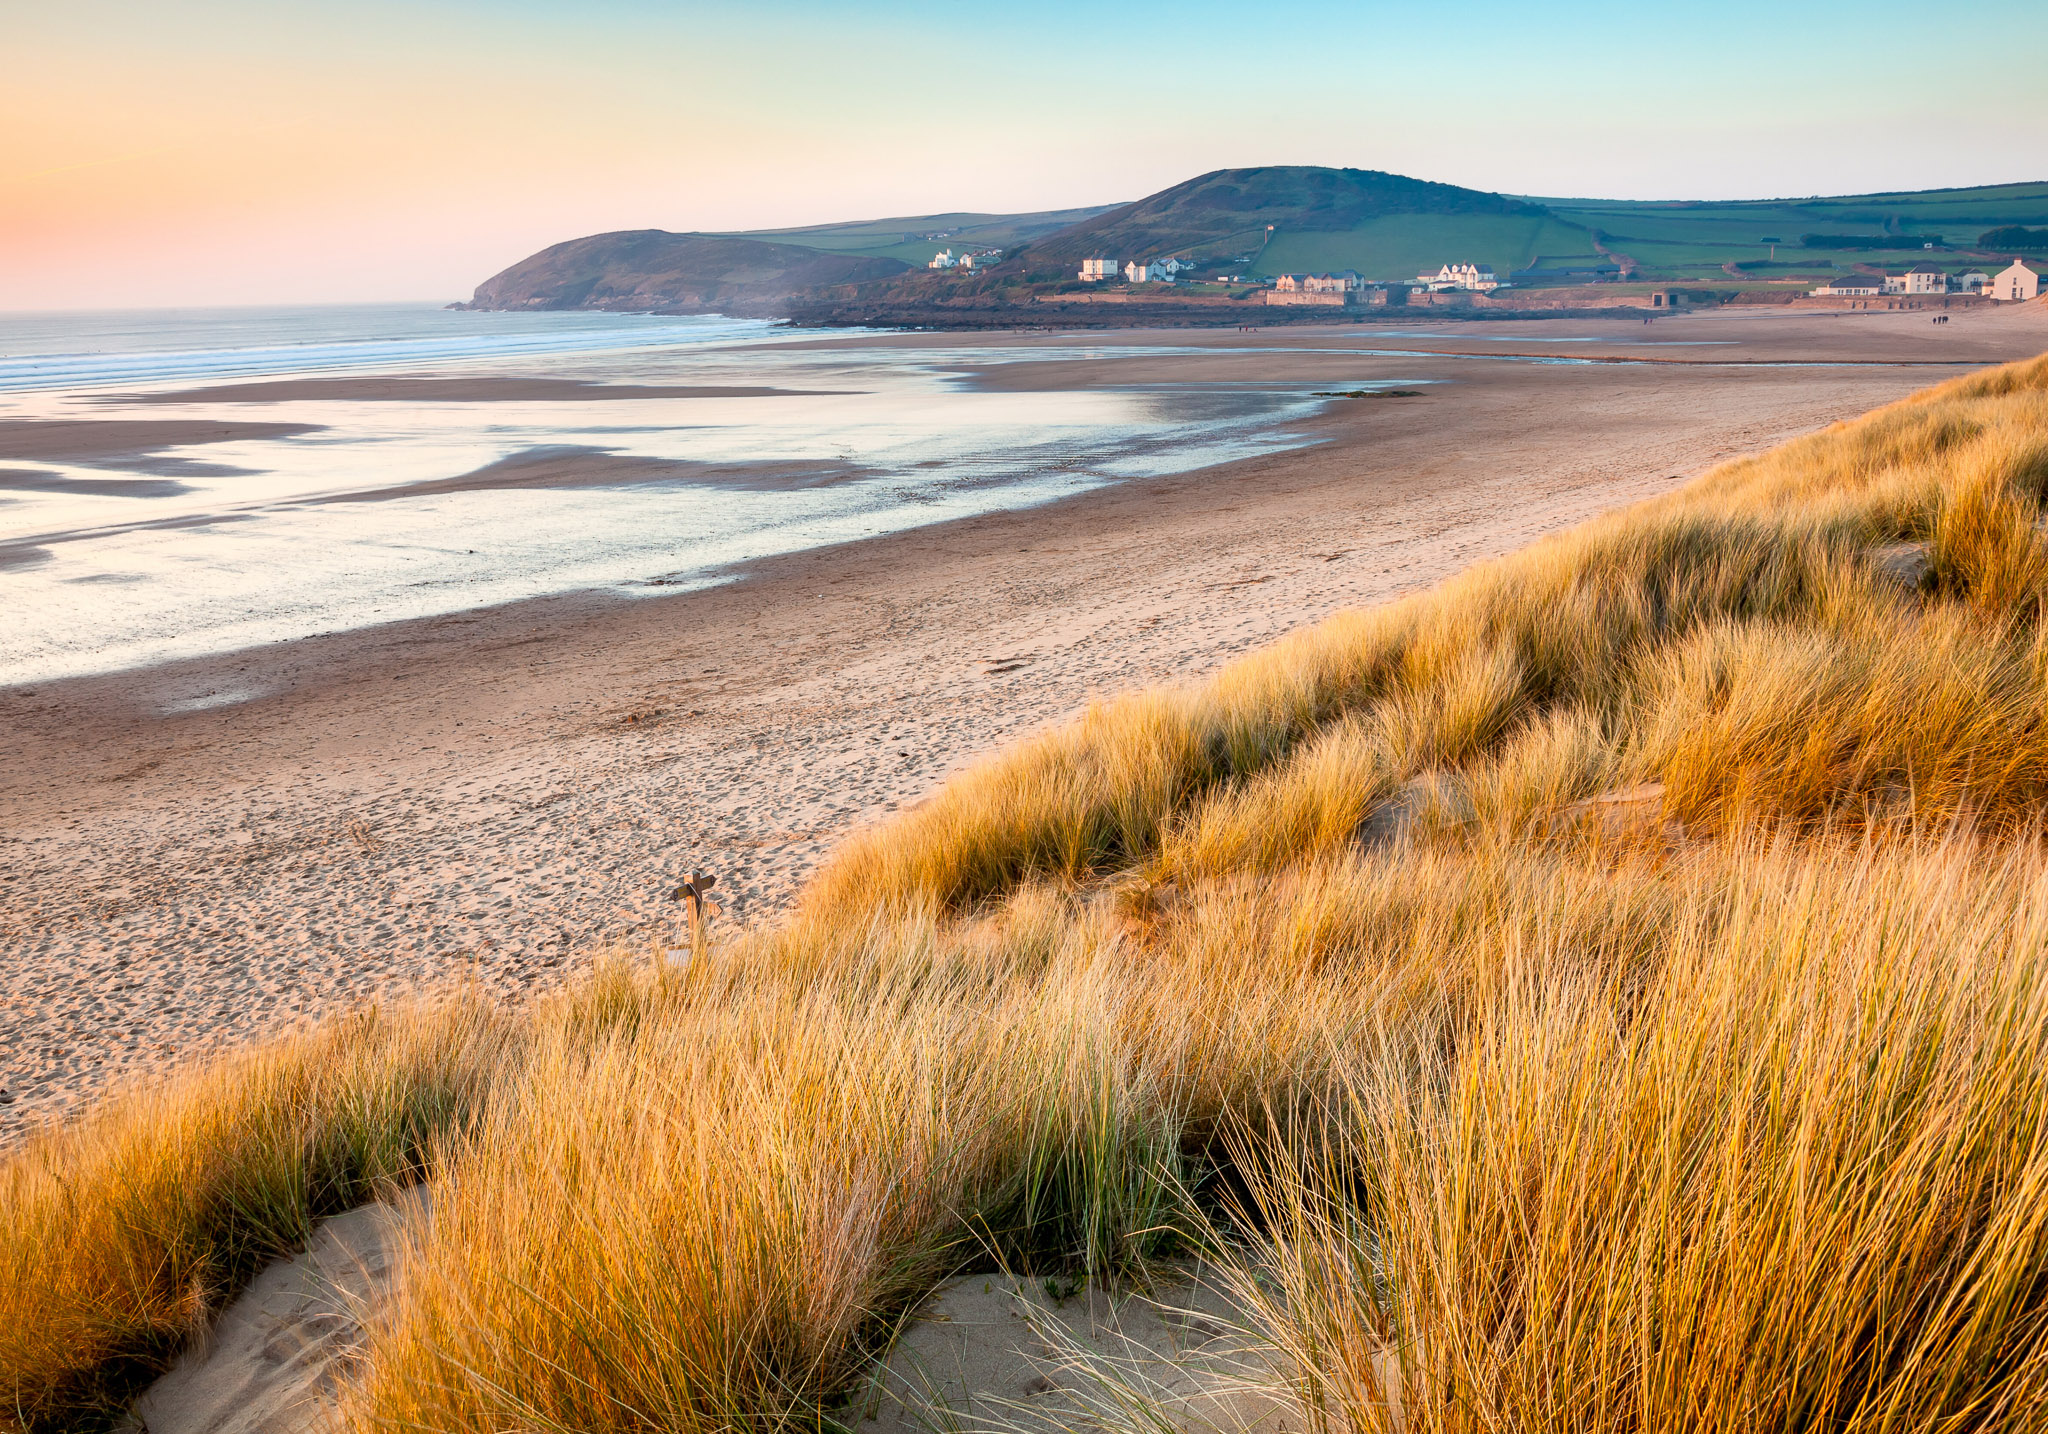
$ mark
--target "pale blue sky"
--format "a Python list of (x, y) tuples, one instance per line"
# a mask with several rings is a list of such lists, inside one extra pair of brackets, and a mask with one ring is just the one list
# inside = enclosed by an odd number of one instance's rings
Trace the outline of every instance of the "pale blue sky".
[(2048, 178), (2048, 29), (2037, 3), (1664, 6), (1576, 3), (1149, 5), (753, 0), (752, 4), (442, 0), (298, 3), (6, 0), (10, 84), (0, 91), (0, 307), (225, 299), (451, 296), (548, 240), (619, 227), (736, 228), (955, 209), (1018, 210), (1130, 199), (1211, 168), (1262, 163), (1353, 165), (1526, 194), (1712, 198), (1848, 192)]

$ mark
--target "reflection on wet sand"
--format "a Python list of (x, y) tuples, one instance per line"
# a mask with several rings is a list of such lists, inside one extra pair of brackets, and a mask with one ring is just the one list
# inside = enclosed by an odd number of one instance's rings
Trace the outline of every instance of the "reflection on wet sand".
[(711, 487), (777, 491), (879, 476), (879, 471), (856, 464), (825, 461), (787, 461), (765, 460), (726, 462), (648, 457), (591, 446), (562, 444), (536, 446), (455, 477), (322, 496), (312, 501), (326, 503), (386, 501), (462, 492), (532, 488), (600, 487), (658, 483), (679, 483)]
[(34, 419), (0, 420), (0, 459), (125, 470), (170, 475), (198, 470), (214, 474), (238, 471), (166, 454), (162, 450), (200, 445), (285, 439), (318, 430), (319, 425), (306, 423), (208, 420)]
[(661, 399), (838, 396), (846, 390), (800, 390), (757, 385), (646, 385), (575, 379), (480, 376), (451, 377), (382, 375), (361, 377), (297, 378), (169, 391), (101, 396), (94, 401), (107, 404), (265, 403), (299, 400), (362, 402), (584, 402)]
[[(302, 348), (108, 358), (90, 386), (0, 391), (0, 471), (0, 548), (11, 625), (0, 636), (0, 684), (100, 671), (583, 589), (634, 593), (707, 584), (737, 563), (955, 518), (1040, 503), (1127, 478), (1181, 471), (1311, 440), (1291, 428), (1320, 406), (1303, 392), (1258, 383), (1002, 393), (967, 381), (940, 351), (766, 349), (770, 325), (726, 322), (677, 330), (665, 346), (623, 318), (585, 350), (502, 351), (481, 337), (465, 357), (437, 339), (430, 371), (305, 372)], [(277, 372), (250, 374), (263, 352), (275, 352)], [(196, 374), (235, 380), (192, 385)]]

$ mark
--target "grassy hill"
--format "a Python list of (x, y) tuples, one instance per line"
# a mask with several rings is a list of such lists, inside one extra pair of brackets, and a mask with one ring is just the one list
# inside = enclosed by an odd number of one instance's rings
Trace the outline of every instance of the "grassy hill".
[(809, 247), (827, 252), (892, 259), (920, 268), (942, 249), (958, 254), (973, 249), (1013, 249), (1029, 241), (1084, 222), (1117, 206), (1095, 206), (1019, 214), (946, 213), (777, 230), (737, 231), (725, 236)]
[[(1524, 241), (1530, 224), (1543, 218), (1540, 208), (1493, 194), (1373, 171), (1295, 165), (1215, 171), (1097, 216), (1031, 244), (1018, 261), (1027, 274), (1063, 274), (1087, 256), (1097, 253), (1132, 259), (1178, 255), (1203, 264), (1229, 264), (1253, 272), (1275, 272), (1265, 251), (1269, 243), (1302, 236), (1362, 236), (1353, 247), (1366, 253), (1388, 220), (1435, 220), (1455, 235), (1483, 220), (1472, 232)], [(1385, 231), (1383, 244), (1413, 248), (1409, 238), (1420, 226)], [(1500, 220), (1522, 220), (1522, 225), (1500, 225)]]
[[(859, 1426), (843, 1402), (924, 1291), (963, 1268), (1142, 1285), (1151, 1261), (1201, 1251), (1235, 1288), (1289, 1427), (1385, 1431), (2028, 1430), (2048, 1403), (2048, 849), (2048, 357), (1958, 380), (1752, 458), (1384, 608), (1338, 615), (1191, 685), (1130, 693), (968, 770), (918, 806), (844, 844), (786, 922), (727, 935), (687, 966), (603, 967), (550, 1001), (497, 1009), (470, 995), (367, 1011), (113, 1098), (0, 1162), (0, 1421), (46, 1430), (103, 1418), (265, 1259), (303, 1240), (309, 1220), (411, 1179), (436, 1190), (403, 1298), (374, 1328), (344, 1397), (346, 1431), (760, 1431)], [(1114, 1384), (1112, 1430), (1178, 1428), (1156, 1386)]]
[[(1179, 256), (1216, 269), (1259, 277), (1308, 270), (1354, 269), (1371, 279), (1405, 280), (1454, 260), (1483, 262), (1521, 286), (1580, 282), (1594, 270), (1628, 266), (1641, 279), (1747, 286), (1774, 281), (1803, 285), (1858, 266), (1899, 268), (1929, 259), (1955, 272), (1994, 264), (1994, 255), (1975, 249), (1979, 234), (2000, 227), (2048, 228), (2048, 183), (1797, 200), (1714, 202), (1539, 199), (1500, 195), (1368, 170), (1275, 166), (1215, 171), (1126, 205), (1010, 215), (939, 214), (720, 236), (643, 231), (595, 236), (556, 245), (485, 281), (471, 305), (483, 308), (666, 308), (785, 314), (852, 285), (874, 316), (1072, 279), (1081, 258), (1101, 253), (1127, 260)], [(993, 272), (926, 274), (922, 266), (941, 249), (1004, 249), (1005, 263)]]
[[(1406, 279), (1449, 260), (1489, 262), (1503, 277), (1521, 269), (1587, 270), (1627, 258), (1648, 278), (1726, 281), (1732, 264), (1761, 279), (1821, 275), (1863, 264), (1898, 267), (1931, 260), (1956, 269), (1978, 266), (1977, 236), (1999, 226), (2048, 224), (2048, 183), (1801, 200), (1711, 203), (1574, 200), (1487, 195), (1445, 186), (1410, 191), (1406, 180), (1361, 195), (1353, 205), (1305, 202), (1311, 174), (1326, 188), (1342, 188), (1337, 176), (1362, 176), (1360, 171), (1257, 170), (1202, 177), (1036, 245), (1032, 255), (1067, 251), (1080, 239), (1135, 258), (1173, 249), (1177, 240), (1200, 234), (1207, 189), (1226, 181), (1245, 193), (1242, 207), (1229, 211), (1239, 239), (1276, 226), (1243, 269), (1262, 277), (1306, 270), (1351, 268), (1374, 279)], [(1828, 239), (1888, 242), (1832, 245)]]

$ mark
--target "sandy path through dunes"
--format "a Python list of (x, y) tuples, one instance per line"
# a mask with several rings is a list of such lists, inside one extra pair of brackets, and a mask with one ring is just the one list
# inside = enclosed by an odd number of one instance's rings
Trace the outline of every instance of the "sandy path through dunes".
[[(1093, 696), (1204, 672), (1300, 623), (1412, 589), (1609, 507), (1660, 491), (1720, 461), (1900, 396), (1949, 372), (1924, 368), (1586, 367), (1346, 357), (1344, 377), (1443, 381), (1416, 399), (1336, 402), (1316, 424), (1322, 443), (1304, 450), (1098, 491), (1041, 510), (985, 517), (769, 562), (718, 590), (632, 603), (594, 597), (539, 601), (124, 674), (0, 692), (0, 937), (10, 967), (0, 1045), (0, 1115), (9, 1130), (98, 1088), (113, 1074), (250, 1035), (390, 989), (470, 970), (505, 992), (553, 979), (609, 943), (670, 939), (665, 886), (690, 865), (717, 872), (735, 917), (773, 911), (837, 835), (927, 794), (947, 772), (1008, 738), (1056, 720)], [(1257, 335), (1186, 358), (1185, 382), (1301, 376), (1295, 336)], [(2048, 348), (2047, 312), (1975, 334), (1972, 359)], [(1173, 357), (1132, 358), (1143, 382), (1176, 382)], [(1866, 349), (1882, 353), (1888, 330), (1871, 321)]]

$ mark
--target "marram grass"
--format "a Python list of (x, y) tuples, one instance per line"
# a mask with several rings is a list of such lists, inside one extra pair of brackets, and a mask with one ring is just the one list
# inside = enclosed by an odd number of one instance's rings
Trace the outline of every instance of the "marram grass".
[[(992, 1264), (1118, 1279), (1179, 1242), (1211, 1246), (1267, 1340), (1274, 1383), (1307, 1430), (2027, 1430), (2048, 1425), (2048, 715), (2048, 359), (1955, 382), (1748, 460), (1380, 610), (1336, 616), (1193, 686), (1131, 695), (991, 758), (915, 810), (846, 842), (782, 924), (735, 934), (693, 971), (603, 968), (564, 994), (506, 1013), (463, 999), (358, 1016), (129, 1093), (23, 1144), (0, 1169), (0, 1418), (48, 1429), (100, 1419), (258, 1264), (382, 1182), (434, 1181), (434, 1209), (337, 1415), (349, 1431), (727, 1430), (822, 1426), (916, 1299), (954, 1269)], [(1122, 1400), (1134, 1428), (1165, 1416)]]

